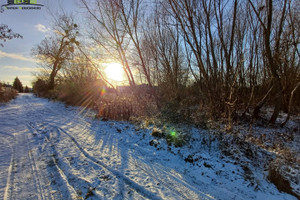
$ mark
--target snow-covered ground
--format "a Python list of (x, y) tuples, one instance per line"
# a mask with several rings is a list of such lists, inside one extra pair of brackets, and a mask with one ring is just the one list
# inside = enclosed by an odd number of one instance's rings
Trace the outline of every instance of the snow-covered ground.
[(5, 200), (10, 199), (125, 199), (236, 199), (297, 199), (289, 194), (279, 192), (274, 185), (268, 182), (264, 172), (255, 172), (255, 168), (246, 167), (236, 163), (236, 161), (222, 154), (218, 147), (218, 141), (210, 138), (206, 131), (190, 127), (183, 128), (177, 132), (188, 132), (190, 139), (188, 144), (181, 148), (170, 146), (163, 139), (152, 137), (151, 128), (141, 129), (127, 122), (105, 121), (93, 119), (94, 114), (81, 108), (67, 107), (63, 104), (49, 101), (45, 99), (37, 98), (30, 94), (20, 94), (16, 99), (5, 105), (0, 105), (0, 198)]

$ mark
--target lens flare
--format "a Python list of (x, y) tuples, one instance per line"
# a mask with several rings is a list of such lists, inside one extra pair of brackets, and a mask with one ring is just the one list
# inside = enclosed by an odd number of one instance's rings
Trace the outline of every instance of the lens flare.
[(100, 92), (100, 95), (103, 96), (106, 94), (106, 89), (104, 88), (102, 88)]
[(170, 134), (172, 137), (176, 137), (176, 132), (175, 131), (171, 131)]

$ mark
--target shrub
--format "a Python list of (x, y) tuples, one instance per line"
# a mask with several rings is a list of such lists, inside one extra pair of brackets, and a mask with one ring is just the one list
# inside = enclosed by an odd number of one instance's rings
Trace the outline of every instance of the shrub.
[(103, 117), (108, 119), (119, 120), (131, 120), (135, 118), (140, 120), (147, 117), (156, 115), (158, 113), (158, 109), (154, 100), (150, 95), (144, 94), (140, 94), (138, 95), (127, 91), (126, 93), (120, 93), (120, 94), (113, 92), (107, 92), (106, 94), (102, 94), (96, 103), (96, 106), (98, 113), (97, 117)]
[(17, 91), (14, 89), (7, 87), (6, 87), (2, 84), (0, 82), (0, 103), (6, 102), (10, 101), (10, 100), (15, 98), (17, 94)]
[(57, 98), (62, 101), (63, 101), (68, 104), (72, 105), (81, 106), (92, 108), (95, 106), (95, 103), (101, 92), (101, 89), (105, 87), (104, 83), (100, 80), (89, 80), (87, 77), (86, 79), (79, 81), (68, 79), (70, 80), (65, 80), (58, 88), (57, 90), (58, 96)]
[(116, 96), (112, 94), (109, 94), (110, 97), (102, 97), (97, 101), (98, 117), (102, 117), (115, 120), (129, 120), (130, 118), (133, 114), (133, 103), (131, 98), (127, 97)]
[(33, 91), (38, 97), (45, 96), (47, 94), (48, 90), (48, 85), (46, 81), (41, 79), (38, 79), (37, 81), (33, 83)]
[(168, 144), (168, 145), (172, 145), (172, 144), (176, 147), (181, 147), (187, 144), (189, 139), (189, 137), (185, 134), (184, 133), (174, 129), (170, 129), (172, 130), (167, 131), (166, 136), (166, 140)]

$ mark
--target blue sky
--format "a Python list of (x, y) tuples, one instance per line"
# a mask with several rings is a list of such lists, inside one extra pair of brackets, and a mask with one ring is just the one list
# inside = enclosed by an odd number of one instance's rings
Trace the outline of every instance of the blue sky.
[[(25, 85), (31, 86), (31, 83), (34, 79), (33, 73), (37, 71), (39, 66), (31, 55), (31, 49), (43, 39), (49, 33), (51, 24), (51, 17), (49, 14), (49, 10), (52, 12), (56, 12), (60, 11), (62, 6), (67, 12), (77, 10), (76, 1), (74, 0), (37, 0), (37, 3), (45, 6), (40, 10), (6, 10), (2, 13), (0, 13), (0, 24), (7, 24), (13, 31), (22, 35), (24, 39), (15, 39), (5, 42), (3, 47), (0, 46), (0, 81), (12, 83), (17, 75), (25, 87)], [(7, 0), (0, 0), (0, 6), (8, 3)]]

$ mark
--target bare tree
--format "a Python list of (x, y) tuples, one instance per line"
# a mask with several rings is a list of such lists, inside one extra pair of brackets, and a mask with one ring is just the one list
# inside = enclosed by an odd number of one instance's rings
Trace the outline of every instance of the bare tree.
[(106, 51), (111, 58), (112, 56), (116, 60), (121, 62), (124, 70), (127, 76), (130, 85), (135, 85), (135, 81), (133, 73), (128, 61), (127, 51), (130, 40), (127, 39), (127, 35), (126, 30), (122, 27), (121, 14), (121, 10), (119, 0), (113, 0), (109, 1), (103, 0), (96, 0), (91, 3), (85, 0), (81, 0), (82, 3), (90, 16), (92, 29), (90, 36), (92, 40)]
[(151, 15), (149, 21), (152, 24), (146, 27), (148, 31), (144, 31), (142, 41), (144, 45), (142, 47), (143, 52), (149, 52), (150, 58), (152, 58), (152, 63), (157, 67), (153, 69), (155, 69), (159, 75), (159, 79), (155, 82), (163, 89), (165, 95), (172, 99), (180, 99), (180, 89), (186, 85), (188, 73), (188, 68), (183, 66), (186, 64), (185, 59), (184, 50), (182, 45), (183, 41), (179, 33), (179, 27), (175, 25), (170, 26), (172, 20), (162, 9), (157, 7), (156, 10), (152, 17)]
[[(170, 101), (180, 97), (179, 89), (186, 89), (188, 79), (198, 88), (197, 101), (205, 103), (206, 110), (213, 118), (226, 117), (229, 131), (232, 127), (237, 108), (244, 110), (244, 114), (253, 108), (253, 118), (258, 118), (260, 109), (267, 103), (272, 103), (275, 107), (269, 123), (275, 123), (280, 110), (285, 106), (287, 111), (292, 110), (288, 103), (291, 98), (298, 98), (295, 93), (299, 79), (299, 13), (296, 1), (249, 0), (245, 1), (236, 0), (232, 1), (222, 0), (159, 0), (150, 3), (145, 0), (111, 0), (97, 0), (91, 1), (81, 0), (88, 14), (91, 28), (89, 38), (93, 40), (93, 45), (105, 52), (112, 59), (122, 63), (130, 84), (147, 83), (150, 87), (157, 86), (170, 92), (164, 101)], [(140, 75), (140, 80), (136, 77)]]
[(141, 39), (143, 34), (143, 29), (142, 27), (146, 25), (145, 22), (145, 10), (147, 6), (147, 4), (145, 4), (143, 0), (119, 0), (119, 4), (121, 15), (121, 19), (124, 29), (130, 38), (132, 43), (134, 47), (133, 49), (137, 54), (138, 59), (139, 57), (138, 65), (140, 66), (149, 86), (152, 88), (152, 84), (150, 70), (149, 66), (147, 66), (145, 55), (143, 54), (142, 49)]
[(47, 67), (51, 70), (49, 77), (48, 89), (50, 90), (54, 89), (55, 83), (55, 78), (57, 74), (62, 68), (66, 61), (71, 58), (72, 54), (74, 51), (74, 47), (80, 43), (76, 39), (78, 32), (78, 25), (74, 22), (73, 18), (65, 15), (61, 15), (56, 21), (53, 29), (55, 33), (51, 36), (46, 38), (38, 45), (32, 49), (32, 53)]
[[(7, 25), (3, 24), (1, 24), (0, 27), (0, 41), (7, 42), (5, 41), (10, 40), (14, 38), (23, 38), (23, 36), (17, 33), (14, 33)], [(3, 47), (4, 46), (1, 42), (0, 45), (1, 46)]]
[[(274, 17), (273, 19), (274, 11), (273, 0), (266, 0), (264, 5), (259, 6), (261, 7), (256, 7), (251, 0), (248, 0), (260, 24), (263, 31), (264, 44), (265, 56), (267, 61), (267, 65), (271, 73), (273, 81), (273, 89), (275, 93), (274, 102), (275, 100), (275, 107), (269, 123), (275, 123), (280, 111), (282, 104), (282, 97), (283, 97), (281, 80), (279, 75), (279, 71), (281, 63), (280, 59), (280, 45), (281, 47), (283, 29), (286, 22), (287, 6), (288, 1), (284, 0), (279, 17), (279, 20), (277, 26), (275, 26)], [(274, 39), (270, 38), (274, 36)], [(273, 40), (274, 42), (270, 41)]]

